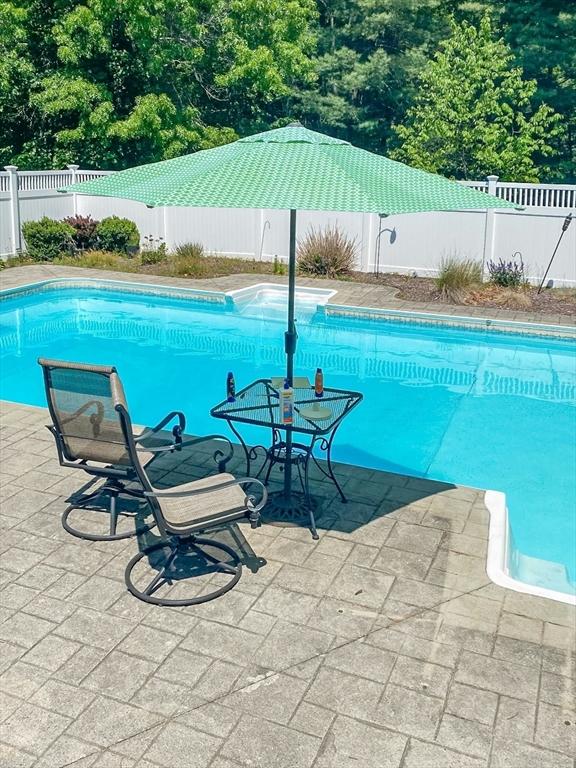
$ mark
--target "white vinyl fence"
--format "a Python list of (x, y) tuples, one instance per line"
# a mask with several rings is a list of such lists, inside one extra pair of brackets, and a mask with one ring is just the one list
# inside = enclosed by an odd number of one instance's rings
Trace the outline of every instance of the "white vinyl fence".
[[(568, 214), (576, 214), (576, 185), (533, 184), (501, 182), (491, 175), (486, 181), (460, 182), (467, 186), (494, 194), (525, 208), (520, 210), (441, 212), (380, 217), (374, 214), (301, 211), (298, 217), (298, 233), (301, 238), (310, 227), (321, 228), (335, 223), (357, 242), (357, 268), (365, 272), (386, 271), (435, 275), (442, 259), (452, 256), (482, 260), (485, 266), (490, 260), (522, 258), (529, 278), (536, 283), (543, 276)], [(287, 257), (289, 220), (287, 211), (268, 209), (205, 209), (170, 207), (149, 209), (145, 205), (127, 200), (58, 193), (58, 189), (74, 182), (97, 178), (110, 172), (81, 170), (73, 164), (63, 171), (21, 172), (11, 165), (0, 176), (0, 254), (8, 255), (23, 250), (21, 223), (43, 217), (60, 218), (77, 213), (99, 219), (111, 215), (124, 216), (136, 222), (142, 237), (163, 238), (169, 249), (185, 242), (200, 242), (207, 250), (229, 255), (267, 260)], [(576, 220), (565, 233), (548, 277), (557, 285), (576, 285)]]

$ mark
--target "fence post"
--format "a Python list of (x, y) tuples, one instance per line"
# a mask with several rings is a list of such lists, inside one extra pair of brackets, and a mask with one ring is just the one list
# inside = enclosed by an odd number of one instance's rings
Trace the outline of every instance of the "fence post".
[(163, 241), (167, 249), (169, 248), (168, 240), (169, 236), (168, 219), (168, 207), (163, 205), (162, 210), (162, 233)]
[(16, 256), (21, 249), (20, 211), (19, 206), (18, 183), (18, 177), (17, 173), (18, 167), (14, 165), (5, 165), (5, 169), (9, 174), (10, 209), (11, 229), (12, 255)]
[[(487, 263), (494, 259), (495, 247), (495, 234), (496, 226), (494, 209), (486, 209), (484, 244), (483, 251), (482, 274), (485, 274)], [(487, 176), (488, 186), (487, 193), (496, 196), (498, 180), (500, 178), (496, 175)]]
[[(71, 172), (71, 184), (75, 184), (77, 180), (77, 172), (79, 168), (79, 164), (68, 164), (67, 167)], [(77, 210), (77, 197), (76, 192), (72, 193), (73, 201), (73, 215), (76, 216), (78, 211)]]

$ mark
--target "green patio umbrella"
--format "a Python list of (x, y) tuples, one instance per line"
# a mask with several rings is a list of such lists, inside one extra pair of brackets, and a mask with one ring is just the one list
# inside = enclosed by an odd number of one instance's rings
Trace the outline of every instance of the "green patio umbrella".
[[(240, 139), (230, 144), (164, 161), (140, 166), (92, 181), (75, 184), (63, 191), (135, 200), (153, 207), (173, 206), (288, 209), (290, 215), (288, 316), (285, 344), (287, 359), (287, 379), (292, 382), (294, 356), (297, 338), (294, 316), (296, 258), (296, 210), (367, 212), (388, 215), (430, 211), (471, 210), (515, 207), (510, 203), (482, 192), (471, 189), (437, 175), (421, 171), (353, 146), (348, 142), (306, 129), (299, 123)], [(284, 482), (284, 497), (290, 500), (292, 434), (287, 430), (286, 441), (287, 460)]]

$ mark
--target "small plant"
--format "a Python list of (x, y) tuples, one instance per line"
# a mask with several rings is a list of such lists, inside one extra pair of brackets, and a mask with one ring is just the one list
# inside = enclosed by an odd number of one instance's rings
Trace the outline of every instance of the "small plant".
[(321, 230), (310, 229), (298, 246), (297, 258), (300, 271), (305, 273), (330, 277), (336, 277), (350, 273), (353, 269), (356, 261), (357, 243), (340, 230), (336, 224)]
[(455, 256), (451, 256), (442, 260), (436, 280), (436, 284), (441, 294), (446, 300), (457, 303), (461, 302), (470, 288), (476, 284), (480, 283), (482, 278), (482, 268), (480, 263), (471, 259), (460, 259)]
[(284, 263), (275, 255), (273, 265), (273, 274), (278, 275), (286, 275), (286, 267)]
[(63, 253), (72, 251), (74, 244), (73, 237), (75, 229), (65, 222), (44, 217), (40, 220), (25, 222), (22, 226), (22, 232), (26, 242), (27, 252), (34, 260), (51, 261)]
[(96, 232), (99, 222), (88, 216), (75, 215), (65, 218), (63, 221), (72, 227), (74, 231), (73, 238), (74, 244), (77, 250), (87, 250), (95, 247), (97, 242), (97, 237)]
[(175, 256), (181, 257), (185, 257), (193, 259), (200, 259), (205, 257), (205, 252), (204, 247), (201, 243), (195, 242), (191, 242), (178, 245), (175, 250)]
[(165, 261), (167, 257), (167, 249), (166, 244), (161, 237), (155, 238), (152, 234), (144, 237), (140, 255), (142, 265), (154, 265)]
[(501, 259), (497, 262), (491, 261), (487, 264), (491, 282), (503, 288), (516, 288), (520, 286), (525, 282), (524, 269), (524, 265), (521, 256), (517, 262), (515, 258), (507, 262)]
[(172, 257), (170, 267), (171, 273), (177, 276), (192, 277), (201, 277), (207, 274), (207, 266), (204, 259), (205, 255), (204, 246), (200, 243), (185, 243), (178, 245)]
[(530, 309), (533, 305), (532, 296), (528, 290), (519, 290), (516, 288), (506, 288), (498, 292), (498, 294), (493, 298), (493, 302), (498, 306), (502, 306), (511, 309), (517, 309), (521, 310)]
[(125, 253), (138, 248), (139, 242), (139, 232), (135, 223), (129, 219), (112, 216), (103, 219), (97, 226), (96, 231), (98, 247), (103, 251), (107, 251)]

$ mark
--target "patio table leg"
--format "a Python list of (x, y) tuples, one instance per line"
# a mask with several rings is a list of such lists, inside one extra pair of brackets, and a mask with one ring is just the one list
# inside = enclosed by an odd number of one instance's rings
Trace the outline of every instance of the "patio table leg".
[(313, 456), (313, 449), (316, 439), (313, 435), (309, 448), (303, 456), (304, 472), (304, 479), (302, 485), (310, 518), (310, 526), (313, 540), (318, 540), (319, 538), (317, 531), (313, 505), (310, 492), (309, 477), (309, 473), (310, 457)]
[(324, 437), (314, 439), (311, 448), (313, 448), (314, 443), (318, 442), (320, 449), (326, 452), (326, 461), (328, 472), (322, 467), (312, 452), (312, 458), (315, 464), (325, 477), (330, 478), (337, 490), (343, 503), (347, 503), (347, 499), (334, 473), (331, 458), (331, 449), (334, 438), (339, 425), (337, 425), (328, 438)]
[(268, 451), (263, 445), (259, 445), (248, 447), (239, 431), (234, 426), (232, 422), (227, 420), (227, 422), (231, 430), (237, 438), (243, 450), (246, 463), (246, 476), (251, 476), (251, 469), (252, 461), (256, 460), (258, 455), (258, 449), (261, 449), (265, 453), (263, 464), (255, 475), (258, 480), (266, 464), (268, 457)]

